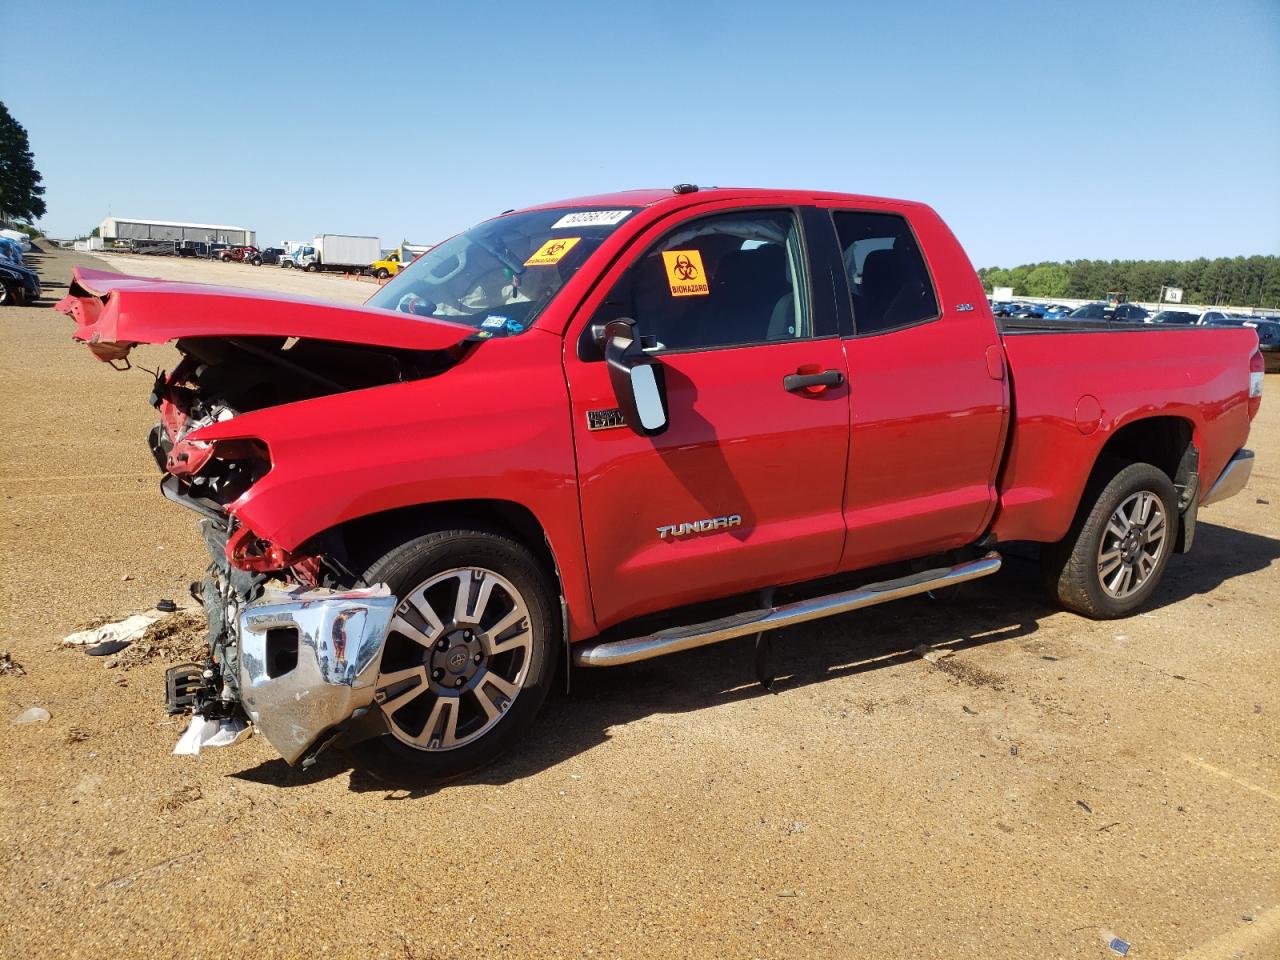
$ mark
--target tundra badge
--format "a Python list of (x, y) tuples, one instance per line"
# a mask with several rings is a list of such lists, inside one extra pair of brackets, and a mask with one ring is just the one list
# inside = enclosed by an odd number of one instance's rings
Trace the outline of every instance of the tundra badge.
[(660, 539), (669, 540), (691, 534), (727, 529), (733, 527), (742, 526), (742, 517), (736, 514), (732, 515), (656, 527)]

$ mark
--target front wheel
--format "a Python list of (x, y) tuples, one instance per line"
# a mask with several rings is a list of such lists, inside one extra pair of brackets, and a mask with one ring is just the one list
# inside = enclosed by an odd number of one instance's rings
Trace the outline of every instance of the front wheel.
[(383, 280), (388, 279), (390, 275), (388, 270), (385, 268), (378, 268), (375, 275), (379, 280)]
[(1063, 607), (1097, 620), (1125, 617), (1147, 603), (1162, 577), (1176, 542), (1177, 494), (1168, 474), (1148, 463), (1132, 463), (1117, 470), (1099, 490), (1096, 483), (1089, 490), (1097, 496), (1089, 503), (1089, 492), (1067, 537), (1042, 551), (1042, 567), (1047, 584)]
[(431, 532), (395, 547), (369, 566), (363, 578), (366, 583), (385, 582), (400, 601), (390, 627), (376, 683), (375, 701), (389, 733), (367, 744), (374, 769), (397, 781), (443, 782), (489, 764), (527, 730), (543, 703), (553, 680), (560, 641), (559, 611), (550, 577), (529, 549), (500, 532), (474, 529)]

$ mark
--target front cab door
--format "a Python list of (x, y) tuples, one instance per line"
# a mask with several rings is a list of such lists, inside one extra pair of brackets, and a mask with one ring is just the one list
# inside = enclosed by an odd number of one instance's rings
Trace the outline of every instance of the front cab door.
[[(847, 372), (831, 301), (813, 296), (799, 210), (738, 208), (703, 214), (644, 233), (586, 303), (566, 360), (578, 464), (583, 526), (596, 620), (601, 628), (642, 613), (831, 573), (838, 564), (846, 534), (842, 512), (849, 423)], [(592, 330), (620, 317), (632, 318), (646, 353), (661, 364), (668, 412), (666, 432), (644, 437), (620, 422), (619, 403)]]

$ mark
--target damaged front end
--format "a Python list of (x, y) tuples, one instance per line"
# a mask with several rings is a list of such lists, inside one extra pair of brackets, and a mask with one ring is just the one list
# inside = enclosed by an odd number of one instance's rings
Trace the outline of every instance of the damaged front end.
[(244, 739), (254, 725), (291, 765), (317, 756), (351, 721), (360, 719), (372, 705), (378, 667), (396, 600), (384, 586), (346, 590), (288, 588), (273, 583), (238, 615), (222, 652), (237, 651), (238, 675), (229, 673), (227, 659), (173, 667), (166, 674), (166, 699), (171, 713), (191, 711), (193, 720), (175, 748), (175, 754), (195, 754), (205, 747), (230, 746)]
[(255, 486), (273, 470), (271, 440), (236, 431), (230, 422), (248, 413), (348, 392), (433, 377), (459, 363), (476, 344), (464, 341), (470, 331), (446, 324), (432, 324), (378, 310), (265, 298), (245, 292), (79, 272), (58, 309), (76, 319), (76, 336), (100, 359), (122, 369), (136, 344), (175, 341), (183, 360), (169, 373), (156, 373), (150, 399), (160, 417), (147, 442), (161, 473), (165, 498), (197, 512), (211, 563), (191, 593), (203, 605), (208, 622), (206, 663), (176, 666), (167, 674), (166, 699), (170, 713), (192, 713), (192, 722), (175, 752), (190, 753), (243, 740), (251, 722), (290, 763), (308, 763), (343, 730), (370, 710), (382, 649), (397, 601), (383, 585), (366, 585), (349, 567), (342, 537), (328, 532), (287, 547), (254, 530), (237, 515)]
[(203, 581), (192, 589), (203, 604), (209, 625), (209, 656), (205, 663), (173, 666), (166, 674), (166, 705), (171, 714), (191, 712), (193, 720), (174, 753), (198, 753), (201, 748), (239, 743), (253, 724), (290, 765), (316, 757), (351, 721), (361, 719), (371, 704), (382, 651), (398, 599), (383, 585), (344, 588), (305, 585), (270, 575), (242, 569), (229, 562), (234, 553), (224, 525), (207, 518), (200, 525), (212, 559)]

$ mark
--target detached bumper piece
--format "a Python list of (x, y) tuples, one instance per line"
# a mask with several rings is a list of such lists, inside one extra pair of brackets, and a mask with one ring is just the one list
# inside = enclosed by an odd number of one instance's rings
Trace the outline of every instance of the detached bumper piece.
[(240, 698), (245, 711), (266, 738), (292, 766), (319, 740), (354, 716), (363, 714), (373, 701), (374, 686), (388, 629), (398, 601), (383, 584), (370, 588), (346, 591), (267, 588), (263, 596), (240, 613), (238, 624), (240, 651)]
[(1236, 495), (1244, 489), (1250, 477), (1254, 461), (1254, 452), (1243, 448), (1237, 451), (1206, 495), (1201, 505), (1206, 506)]

